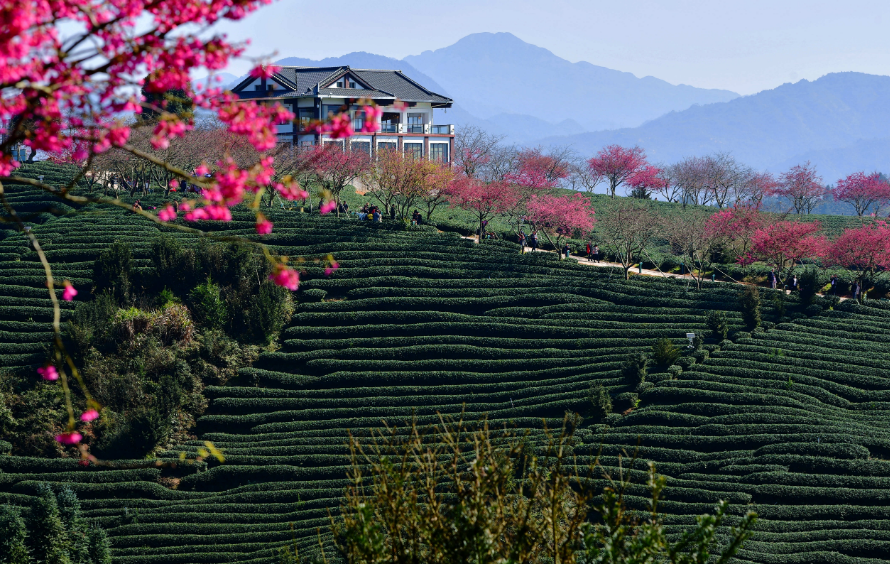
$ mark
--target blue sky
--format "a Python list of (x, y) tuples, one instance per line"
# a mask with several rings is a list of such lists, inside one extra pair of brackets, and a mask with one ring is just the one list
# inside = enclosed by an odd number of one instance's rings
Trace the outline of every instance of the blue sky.
[[(854, 71), (890, 75), (890, 2), (870, 0), (633, 0), (451, 0), (444, 2), (417, 0), (357, 1), (279, 0), (241, 22), (223, 25), (231, 39), (252, 39), (251, 55), (297, 56), (317, 59), (360, 50), (398, 58), (450, 45), (470, 33), (506, 31), (571, 61), (583, 61), (644, 76), (655, 76), (673, 83), (732, 90), (745, 95), (803, 79), (815, 79), (829, 72)], [(246, 61), (230, 69), (236, 75), (248, 68)]]

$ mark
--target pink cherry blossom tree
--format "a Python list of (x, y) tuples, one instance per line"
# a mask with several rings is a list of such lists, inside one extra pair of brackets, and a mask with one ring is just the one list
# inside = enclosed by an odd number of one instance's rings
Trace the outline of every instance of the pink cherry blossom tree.
[(543, 150), (539, 147), (520, 151), (516, 154), (515, 169), (505, 176), (506, 181), (521, 186), (533, 188), (556, 188), (561, 180), (568, 177), (570, 172), (569, 162), (560, 152), (547, 154), (543, 154)]
[(630, 195), (642, 199), (649, 199), (652, 193), (665, 193), (668, 182), (661, 168), (651, 165), (645, 165), (635, 174), (630, 177), (627, 181), (627, 186), (631, 188)]
[(879, 207), (890, 202), (890, 184), (881, 178), (879, 173), (866, 174), (862, 172), (857, 172), (838, 181), (833, 193), (836, 200), (850, 203), (855, 209), (857, 214), (860, 218), (873, 206)]
[(561, 196), (542, 194), (534, 194), (527, 204), (528, 215), (527, 219), (533, 228), (543, 233), (551, 245), (558, 250), (563, 238), (571, 237), (573, 233), (579, 233), (582, 237), (593, 229), (595, 222), (595, 212), (590, 199), (577, 192), (571, 195)]
[(750, 175), (742, 186), (742, 190), (737, 196), (736, 201), (744, 203), (745, 205), (756, 209), (760, 209), (763, 199), (768, 196), (773, 195), (779, 184), (775, 177), (769, 172), (755, 172)]
[(737, 202), (735, 206), (714, 213), (708, 219), (706, 227), (708, 234), (733, 251), (737, 258), (737, 262), (743, 266), (748, 266), (753, 260), (751, 253), (752, 238), (756, 232), (766, 226), (765, 216), (752, 205)]
[(481, 244), (485, 224), (500, 215), (506, 213), (516, 205), (519, 196), (514, 188), (505, 182), (496, 182), (486, 183), (474, 178), (460, 176), (454, 180), (449, 188), (450, 202), (453, 207), (459, 207), (472, 213), (479, 225), (479, 240)]
[(795, 166), (780, 175), (778, 185), (773, 191), (774, 195), (787, 198), (791, 203), (795, 211), (799, 215), (805, 211), (809, 215), (818, 203), (828, 192), (814, 166), (809, 161), (804, 164)]
[(323, 189), (327, 191), (330, 199), (337, 208), (337, 215), (339, 218), (342, 189), (366, 173), (370, 167), (370, 159), (368, 154), (361, 151), (345, 150), (338, 144), (316, 145), (306, 157), (306, 158)]
[(780, 274), (786, 270), (792, 271), (795, 264), (805, 258), (817, 258), (825, 255), (827, 242), (824, 236), (818, 235), (821, 227), (819, 222), (780, 221), (757, 229), (752, 236), (752, 252), (755, 257), (768, 263), (776, 268)]
[(645, 152), (639, 147), (625, 148), (618, 145), (609, 145), (601, 150), (592, 158), (588, 160), (588, 166), (598, 177), (608, 180), (611, 197), (615, 197), (617, 188), (642, 171), (647, 164)]
[(872, 224), (867, 224), (857, 228), (847, 229), (833, 242), (828, 247), (825, 256), (827, 263), (856, 271), (861, 284), (866, 273), (875, 274), (878, 269), (885, 270), (890, 268), (890, 227), (885, 221), (879, 221)]

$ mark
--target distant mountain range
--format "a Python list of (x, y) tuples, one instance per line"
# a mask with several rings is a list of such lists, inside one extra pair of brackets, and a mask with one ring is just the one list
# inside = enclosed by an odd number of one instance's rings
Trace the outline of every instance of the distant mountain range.
[(685, 85), (674, 85), (653, 77), (638, 78), (632, 74), (594, 65), (586, 62), (571, 63), (542, 48), (527, 43), (509, 33), (477, 33), (465, 37), (451, 46), (407, 57), (403, 60), (442, 84), (454, 100), (471, 114), (490, 121), (503, 114), (529, 115), (554, 124), (570, 119), (589, 131), (636, 126), (670, 111), (685, 109), (693, 105), (727, 101), (739, 97), (736, 93), (724, 90), (708, 90)]
[(662, 116), (639, 127), (547, 138), (545, 144), (570, 145), (581, 154), (591, 154), (607, 144), (638, 145), (644, 148), (652, 160), (668, 163), (690, 156), (728, 151), (741, 161), (755, 167), (777, 172), (810, 159), (828, 183), (857, 170), (887, 170), (890, 141), (890, 77), (848, 72), (830, 74), (812, 82), (804, 80), (727, 102), (694, 107)]
[(811, 159), (828, 183), (857, 170), (890, 171), (890, 77), (851, 73), (833, 73), (812, 82), (804, 80), (741, 98), (731, 91), (701, 89), (596, 66), (586, 62), (571, 63), (542, 48), (527, 43), (508, 33), (479, 33), (465, 37), (453, 45), (400, 60), (364, 52), (317, 60), (289, 57), (276, 62), (285, 65), (320, 66), (349, 65), (358, 68), (398, 69), (428, 88), (455, 100), (454, 106), (445, 113), (437, 109), (436, 122), (461, 126), (474, 125), (505, 136), (508, 142), (524, 145), (570, 145), (581, 155), (590, 155), (607, 144), (640, 145), (653, 161), (669, 163), (687, 156), (727, 151), (751, 166), (776, 172)]

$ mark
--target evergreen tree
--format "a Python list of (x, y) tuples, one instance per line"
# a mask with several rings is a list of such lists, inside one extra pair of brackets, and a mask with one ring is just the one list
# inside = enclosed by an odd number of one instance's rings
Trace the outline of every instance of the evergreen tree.
[(755, 286), (748, 286), (739, 294), (739, 301), (742, 311), (742, 315), (745, 325), (748, 330), (752, 330), (760, 326), (761, 322), (761, 301), (758, 288)]
[(25, 523), (17, 509), (8, 505), (2, 505), (0, 509), (0, 564), (27, 564), (31, 562), (26, 545), (26, 530)]
[(86, 562), (89, 564), (110, 564), (112, 563), (110, 542), (105, 531), (97, 525), (94, 524), (88, 528), (88, 548), (89, 558)]
[(42, 484), (40, 488), (39, 495), (33, 504), (28, 524), (30, 532), (28, 539), (31, 552), (37, 562), (41, 564), (71, 564), (68, 554), (66, 537), (56, 498), (49, 486)]
[(66, 487), (58, 492), (56, 496), (61, 521), (66, 532), (68, 554), (72, 564), (89, 564), (88, 526), (86, 521), (82, 516), (80, 503), (76, 495), (71, 489)]

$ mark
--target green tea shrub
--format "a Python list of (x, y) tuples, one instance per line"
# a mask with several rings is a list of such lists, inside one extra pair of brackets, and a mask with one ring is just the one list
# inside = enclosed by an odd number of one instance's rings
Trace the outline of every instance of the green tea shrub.
[(254, 341), (264, 344), (269, 344), (281, 331), (289, 321), (293, 311), (293, 307), (289, 291), (268, 281), (259, 286), (258, 293), (252, 298), (247, 318), (252, 336)]
[(300, 300), (307, 302), (320, 302), (324, 299), (327, 294), (326, 290), (314, 288), (309, 289), (303, 290), (299, 293)]
[(682, 349), (674, 343), (671, 339), (665, 338), (660, 338), (652, 345), (652, 359), (659, 367), (666, 368), (674, 363), (682, 355)]

